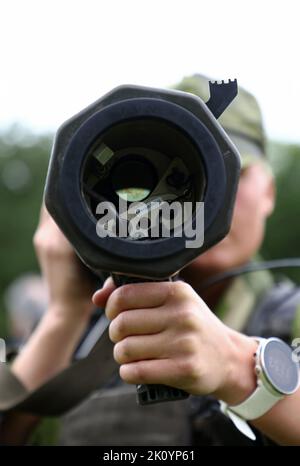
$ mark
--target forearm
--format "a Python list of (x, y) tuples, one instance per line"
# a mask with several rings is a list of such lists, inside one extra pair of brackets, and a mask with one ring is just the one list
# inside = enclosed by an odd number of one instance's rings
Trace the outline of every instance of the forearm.
[(300, 387), (296, 393), (285, 398), (277, 403), (272, 409), (259, 419), (252, 421), (253, 426), (254, 426), (274, 441), (282, 445), (300, 445)]
[[(12, 370), (19, 379), (29, 391), (34, 390), (66, 367), (70, 362), (73, 353), (76, 347), (87, 322), (86, 313), (82, 317), (74, 311), (72, 320), (69, 313), (64, 314), (59, 307), (49, 309), (30, 339), (13, 363)], [(39, 417), (29, 413), (13, 412), (5, 415), (0, 427), (0, 443), (6, 445), (19, 445), (26, 444), (32, 432), (40, 421)]]
[[(253, 354), (257, 345), (253, 339), (232, 331), (231, 336), (235, 349), (229, 359), (233, 361), (230, 381), (222, 388), (221, 393), (218, 393), (218, 397), (230, 405), (236, 405), (247, 399), (254, 391), (256, 387), (256, 382), (254, 356)], [(279, 444), (286, 445), (300, 445), (300, 388), (296, 393), (288, 396), (281, 400), (269, 411), (259, 418), (251, 421), (251, 424), (272, 440)]]
[(49, 309), (30, 339), (15, 360), (12, 366), (12, 370), (28, 390), (33, 390), (48, 380), (70, 364), (70, 361), (73, 353), (86, 326), (87, 322), (84, 312), (80, 317), (74, 312), (74, 318), (66, 313), (61, 312), (59, 307)]

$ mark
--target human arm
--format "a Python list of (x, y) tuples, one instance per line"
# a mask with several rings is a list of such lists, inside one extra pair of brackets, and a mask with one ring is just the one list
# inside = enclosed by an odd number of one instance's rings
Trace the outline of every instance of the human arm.
[[(107, 302), (106, 311), (108, 318), (112, 321), (110, 325), (110, 337), (115, 344), (114, 357), (120, 365), (120, 375), (126, 382), (135, 384), (148, 383), (155, 383), (168, 385), (183, 389), (194, 395), (210, 394), (230, 405), (237, 405), (246, 399), (256, 389), (256, 378), (254, 370), (254, 354), (257, 348), (257, 343), (254, 339), (237, 332), (227, 327), (210, 311), (206, 305), (190, 286), (182, 282), (167, 283), (125, 285), (112, 293)], [(300, 411), (300, 397), (298, 392), (280, 401), (262, 417), (251, 422), (256, 427), (279, 444), (300, 444), (300, 426), (294, 413)], [(93, 300), (97, 304), (98, 294), (96, 293)]]
[[(12, 365), (12, 370), (17, 377), (29, 391), (34, 390), (68, 366), (70, 362), (75, 349), (90, 318), (91, 313), (94, 308), (91, 297), (95, 287), (95, 283), (88, 272), (79, 261), (70, 245), (44, 207), (41, 212), (40, 221), (34, 239), (34, 243), (42, 274), (48, 289), (49, 302), (47, 311), (33, 334), (14, 361)], [(5, 415), (0, 428), (0, 442), (6, 444), (24, 444), (39, 421), (39, 417), (26, 413), (16, 412)], [(110, 290), (109, 285), (103, 293), (102, 305), (104, 305)]]

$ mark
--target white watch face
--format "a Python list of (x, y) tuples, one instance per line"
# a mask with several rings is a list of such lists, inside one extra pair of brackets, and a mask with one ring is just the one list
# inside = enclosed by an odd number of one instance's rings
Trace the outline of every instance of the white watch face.
[(282, 394), (291, 394), (296, 390), (299, 384), (299, 366), (292, 358), (292, 349), (284, 342), (276, 338), (271, 338), (266, 343), (261, 355), (261, 360), (265, 375), (273, 387)]

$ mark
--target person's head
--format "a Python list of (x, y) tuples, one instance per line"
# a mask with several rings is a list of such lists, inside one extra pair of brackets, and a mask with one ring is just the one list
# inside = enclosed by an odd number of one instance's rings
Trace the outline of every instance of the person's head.
[[(256, 100), (250, 93), (239, 87), (239, 94), (220, 118), (219, 121), (239, 151), (241, 156), (242, 168), (230, 233), (219, 243), (196, 259), (193, 264), (208, 271), (222, 271), (245, 263), (257, 252), (263, 240), (266, 220), (273, 210), (274, 204), (274, 183), (272, 173), (266, 159), (265, 135), (260, 108)], [(201, 75), (195, 75), (185, 78), (174, 88), (197, 95), (205, 101), (209, 99), (209, 88), (208, 84), (209, 78)]]

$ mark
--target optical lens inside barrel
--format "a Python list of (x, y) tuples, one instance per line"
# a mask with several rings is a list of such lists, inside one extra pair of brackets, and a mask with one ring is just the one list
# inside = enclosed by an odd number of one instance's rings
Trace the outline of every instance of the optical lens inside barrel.
[(151, 163), (141, 157), (137, 158), (136, 156), (128, 154), (115, 165), (112, 171), (112, 184), (115, 191), (119, 197), (129, 202), (134, 202), (141, 201), (147, 198), (156, 185), (158, 180), (157, 175)]
[(206, 174), (202, 162), (201, 154), (186, 134), (177, 127), (164, 120), (149, 118), (122, 121), (109, 128), (94, 141), (86, 155), (82, 171), (81, 189), (87, 208), (96, 221), (100, 219), (97, 211), (100, 204), (108, 201), (120, 216), (119, 209), (125, 205), (119, 200), (126, 200), (128, 210), (131, 204), (137, 202), (143, 202), (147, 207), (147, 211), (152, 212), (156, 203), (168, 203), (179, 202), (182, 206), (186, 202), (192, 204), (194, 210), (197, 201), (203, 201), (206, 184)]

